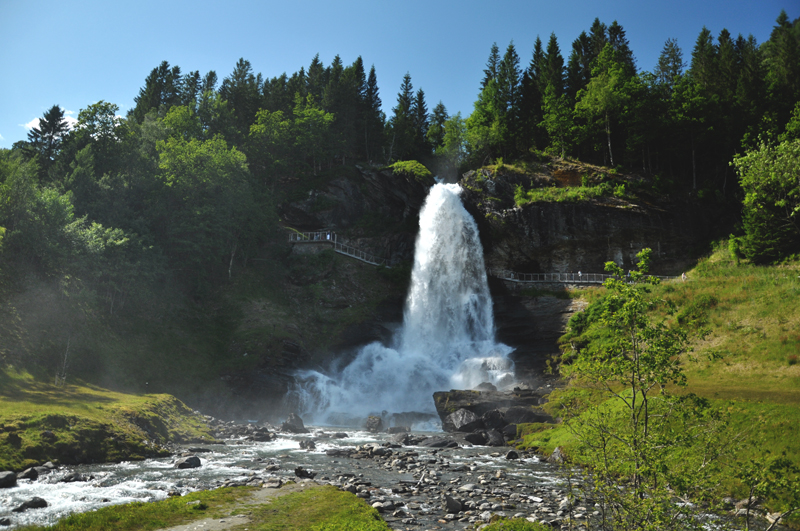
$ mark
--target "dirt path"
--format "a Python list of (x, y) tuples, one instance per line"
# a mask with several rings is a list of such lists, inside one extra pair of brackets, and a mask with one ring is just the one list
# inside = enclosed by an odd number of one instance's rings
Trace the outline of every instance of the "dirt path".
[(157, 531), (222, 531), (242, 528), (245, 524), (251, 523), (248, 508), (254, 505), (259, 505), (268, 503), (273, 499), (284, 495), (302, 491), (308, 488), (319, 485), (314, 481), (306, 480), (284, 486), (280, 488), (260, 488), (253, 496), (239, 500), (229, 508), (229, 513), (235, 512), (237, 508), (246, 510), (241, 514), (219, 518), (207, 518), (168, 528), (164, 528)]

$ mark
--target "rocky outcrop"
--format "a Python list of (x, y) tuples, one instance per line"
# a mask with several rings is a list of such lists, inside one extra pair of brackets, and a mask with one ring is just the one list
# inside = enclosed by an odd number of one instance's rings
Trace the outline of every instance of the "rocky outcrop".
[[(687, 199), (682, 200), (666, 197), (643, 197), (636, 202), (611, 196), (578, 202), (537, 202), (518, 207), (514, 203), (514, 188), (559, 184), (580, 185), (580, 178), (577, 183), (552, 179), (559, 170), (554, 161), (538, 175), (522, 176), (513, 174), (489, 175), (470, 172), (461, 180), (466, 192), (462, 196), (466, 207), (478, 222), (488, 267), (519, 272), (603, 272), (605, 262), (614, 261), (626, 268), (635, 268), (635, 256), (644, 247), (653, 249), (653, 272), (660, 274), (678, 274), (688, 258), (713, 238), (722, 234), (733, 222), (714, 204), (700, 205)], [(612, 177), (606, 176), (601, 179), (608, 181)]]
[(281, 218), (286, 224), (299, 230), (310, 231), (324, 229), (334, 231), (346, 238), (348, 244), (394, 262), (411, 260), (413, 256), (418, 214), (429, 188), (434, 182), (421, 182), (412, 177), (377, 168), (356, 165), (353, 169), (315, 189), (309, 190), (303, 199), (285, 203), (281, 207)]

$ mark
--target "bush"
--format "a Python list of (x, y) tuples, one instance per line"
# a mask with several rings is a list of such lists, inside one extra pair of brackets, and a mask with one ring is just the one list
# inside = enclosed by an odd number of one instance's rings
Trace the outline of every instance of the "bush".
[(433, 184), (433, 175), (424, 165), (414, 160), (408, 161), (399, 161), (389, 166), (393, 173), (394, 174), (404, 175), (412, 177), (419, 182), (426, 184)]

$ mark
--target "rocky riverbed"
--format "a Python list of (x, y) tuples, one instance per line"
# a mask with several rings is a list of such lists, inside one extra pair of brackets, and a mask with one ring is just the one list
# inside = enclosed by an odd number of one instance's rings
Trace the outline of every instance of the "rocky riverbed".
[[(431, 529), (447, 523), (450, 529), (466, 528), (489, 520), (494, 514), (525, 517), (558, 525), (570, 514), (565, 487), (555, 466), (530, 453), (518, 453), (509, 447), (472, 446), (459, 434), (408, 432), (398, 428), (380, 433), (303, 426), (301, 421), (281, 427), (210, 420), (220, 442), (199, 447), (174, 447), (174, 457), (116, 464), (55, 466), (18, 476), (14, 487), (0, 489), (0, 523), (10, 528), (29, 523), (47, 524), (75, 511), (85, 511), (112, 504), (163, 499), (199, 489), (244, 485), (278, 488), (290, 481), (331, 484), (355, 494), (377, 509), (394, 529)], [(574, 505), (573, 518), (586, 519), (595, 511), (592, 502), (584, 500)], [(13, 512), (36, 497), (47, 505)]]
[[(198, 447), (175, 447), (173, 457), (133, 462), (62, 467), (50, 464), (16, 476), (14, 485), (0, 490), (0, 526), (11, 529), (24, 524), (49, 524), (72, 512), (82, 512), (113, 504), (158, 500), (196, 490), (232, 486), (260, 486), (264, 501), (288, 485), (330, 484), (366, 500), (395, 530), (472, 529), (490, 521), (495, 515), (521, 518), (546, 523), (556, 529), (569, 528), (569, 522), (589, 527), (600, 514), (593, 500), (587, 495), (579, 471), (546, 460), (540, 456), (504, 447), (475, 446), (466, 440), (466, 434), (411, 432), (399, 427), (380, 432), (303, 426), (302, 420), (294, 415), (279, 427), (252, 423), (246, 424), (209, 419), (219, 442)], [(206, 523), (205, 529), (225, 529), (242, 523), (240, 517)]]

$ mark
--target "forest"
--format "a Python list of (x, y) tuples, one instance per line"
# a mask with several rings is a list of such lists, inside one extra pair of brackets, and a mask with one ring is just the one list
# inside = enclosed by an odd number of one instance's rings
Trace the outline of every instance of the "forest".
[[(242, 58), (221, 82), (216, 72), (184, 71), (164, 60), (146, 78), (127, 116), (119, 116), (119, 106), (105, 100), (85, 106), (71, 129), (59, 104), (51, 106), (25, 140), (0, 151), (0, 276), (1, 360), (22, 361), (29, 353), (10, 297), (35, 281), (51, 282), (80, 305), (112, 316), (171, 287), (169, 293), (196, 301), (208, 300), (253, 259), (264, 256), (281, 226), (278, 205), (354, 162), (381, 168), (400, 161), (418, 161), (440, 176), (454, 181), (464, 171), (502, 162), (567, 158), (609, 167), (614, 172), (637, 175), (661, 194), (685, 195), (725, 205), (741, 213), (741, 224), (731, 228), (735, 252), (760, 264), (783, 260), (800, 251), (800, 22), (781, 12), (766, 43), (723, 30), (716, 37), (703, 27), (689, 55), (671, 39), (666, 42), (653, 71), (639, 69), (621, 24), (596, 21), (563, 51), (554, 33), (545, 43), (538, 38), (527, 62), (511, 42), (504, 51), (492, 45), (471, 115), (450, 115), (442, 101), (430, 108), (422, 88), (414, 88), (410, 74), (404, 75), (390, 116), (384, 114), (374, 65), (367, 69), (361, 56), (346, 67), (338, 55), (325, 67), (317, 56), (295, 73), (266, 78)], [(73, 319), (87, 319), (88, 309)]]

